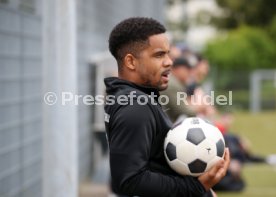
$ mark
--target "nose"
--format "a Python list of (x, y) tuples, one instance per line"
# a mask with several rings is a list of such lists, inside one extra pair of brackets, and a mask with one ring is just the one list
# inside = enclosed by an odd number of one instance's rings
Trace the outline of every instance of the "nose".
[(173, 62), (169, 55), (166, 55), (166, 58), (164, 62), (164, 66), (167, 67), (171, 67), (173, 63)]

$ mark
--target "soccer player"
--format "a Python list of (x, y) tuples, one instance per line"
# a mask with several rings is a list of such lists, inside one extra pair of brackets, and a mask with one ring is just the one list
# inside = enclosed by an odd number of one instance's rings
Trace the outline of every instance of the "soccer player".
[[(172, 62), (169, 56), (170, 45), (167, 37), (165, 33), (165, 27), (155, 20), (150, 18), (136, 17), (126, 19), (115, 26), (110, 35), (109, 40), (109, 47), (110, 51), (117, 61), (119, 77), (105, 78), (106, 92), (105, 121), (110, 153), (111, 183), (113, 191), (118, 195), (131, 196), (141, 196), (160, 197), (164, 196), (173, 197), (203, 196), (208, 195), (212, 196), (210, 189), (224, 177), (230, 161), (228, 148), (226, 149), (225, 158), (219, 161), (211, 170), (196, 178), (188, 176), (181, 176), (172, 171), (166, 162), (163, 150), (164, 139), (172, 124), (171, 122), (158, 103), (159, 91), (165, 90), (168, 85), (170, 71)], [(111, 102), (112, 97), (116, 102)]]

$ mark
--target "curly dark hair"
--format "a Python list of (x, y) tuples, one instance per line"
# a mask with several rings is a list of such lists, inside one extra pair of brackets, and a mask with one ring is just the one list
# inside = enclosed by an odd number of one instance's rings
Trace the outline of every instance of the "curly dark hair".
[(127, 53), (130, 53), (134, 55), (138, 55), (139, 51), (147, 46), (148, 46), (148, 38), (153, 35), (160, 34), (166, 32), (165, 27), (157, 21), (151, 18), (141, 17), (133, 17), (122, 21), (114, 27), (110, 34), (109, 41), (109, 49), (112, 55), (114, 56), (118, 63), (118, 64), (120, 70), (122, 60)]

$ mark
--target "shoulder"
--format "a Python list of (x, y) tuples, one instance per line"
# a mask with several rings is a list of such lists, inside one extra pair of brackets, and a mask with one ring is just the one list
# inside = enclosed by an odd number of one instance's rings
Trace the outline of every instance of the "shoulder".
[(149, 104), (145, 102), (146, 97), (144, 97), (141, 99), (134, 98), (131, 100), (127, 100), (129, 101), (124, 104), (117, 104), (117, 109), (113, 115), (116, 119), (120, 118), (126, 120), (131, 120), (129, 119), (138, 120), (145, 120), (145, 121), (153, 118), (154, 116), (152, 108)]
[(113, 96), (111, 101), (105, 103), (105, 109), (106, 113), (108, 113), (110, 117), (110, 123), (114, 123), (116, 121), (121, 121), (125, 122), (127, 121), (138, 120), (141, 122), (146, 122), (153, 121), (156, 119), (157, 113), (157, 108), (156, 110), (158, 103), (151, 96), (139, 90), (132, 88), (128, 88), (130, 89), (123, 89), (119, 91)]

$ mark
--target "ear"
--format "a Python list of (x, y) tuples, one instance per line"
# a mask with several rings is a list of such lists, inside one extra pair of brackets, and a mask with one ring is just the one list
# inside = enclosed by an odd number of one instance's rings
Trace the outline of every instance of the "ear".
[(137, 60), (133, 55), (128, 53), (124, 58), (124, 63), (127, 68), (131, 70), (135, 70), (137, 65)]

